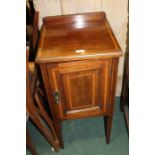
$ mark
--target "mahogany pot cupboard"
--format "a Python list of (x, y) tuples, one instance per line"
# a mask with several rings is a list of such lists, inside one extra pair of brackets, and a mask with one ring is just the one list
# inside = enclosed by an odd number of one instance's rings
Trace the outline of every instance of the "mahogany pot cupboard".
[(62, 129), (62, 121), (70, 119), (75, 119), (98, 116), (104, 116), (105, 120), (105, 124), (106, 142), (109, 143), (114, 109), (114, 103), (116, 86), (118, 67), (119, 58), (122, 54), (121, 50), (109, 24), (106, 18), (106, 14), (103, 12), (97, 12), (95, 13), (88, 13), (69, 15), (46, 17), (43, 19), (43, 23), (39, 45), (36, 60), (40, 67), (46, 92), (48, 98), (51, 114), (53, 118), (55, 128), (62, 148), (63, 148), (63, 141), (61, 129)]

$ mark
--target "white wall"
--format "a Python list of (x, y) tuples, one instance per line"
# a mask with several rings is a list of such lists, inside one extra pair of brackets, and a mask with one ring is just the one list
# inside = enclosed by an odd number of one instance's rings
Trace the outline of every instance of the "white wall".
[[(41, 26), (42, 22), (42, 18), (46, 16), (60, 15), (65, 14), (83, 13), (86, 12), (105, 11), (107, 15), (107, 17), (116, 37), (121, 47), (123, 52), (125, 52), (126, 48), (127, 28), (128, 10), (127, 12), (128, 4), (128, 0), (33, 0), (35, 9), (40, 12), (39, 22), (39, 26)], [(119, 96), (121, 92), (122, 83), (122, 79), (124, 58), (123, 56), (120, 60), (119, 66), (118, 77), (118, 81), (116, 95)]]

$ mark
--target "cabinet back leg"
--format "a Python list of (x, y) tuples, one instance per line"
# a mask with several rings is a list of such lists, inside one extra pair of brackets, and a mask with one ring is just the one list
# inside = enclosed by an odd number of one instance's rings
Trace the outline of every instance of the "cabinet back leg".
[(109, 144), (110, 140), (111, 130), (112, 126), (112, 122), (113, 116), (105, 116), (104, 119), (105, 127), (105, 131), (106, 143)]

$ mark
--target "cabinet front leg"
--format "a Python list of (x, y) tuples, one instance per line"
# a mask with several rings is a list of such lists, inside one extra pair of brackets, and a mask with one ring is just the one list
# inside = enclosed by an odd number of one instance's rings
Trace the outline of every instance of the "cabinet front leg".
[(111, 130), (112, 126), (112, 122), (113, 116), (105, 116), (104, 119), (105, 127), (105, 131), (106, 143), (109, 144), (110, 140)]
[(62, 131), (62, 123), (60, 122), (56, 122), (55, 120), (54, 124), (56, 129), (56, 131), (59, 141), (61, 148), (64, 148), (63, 140)]

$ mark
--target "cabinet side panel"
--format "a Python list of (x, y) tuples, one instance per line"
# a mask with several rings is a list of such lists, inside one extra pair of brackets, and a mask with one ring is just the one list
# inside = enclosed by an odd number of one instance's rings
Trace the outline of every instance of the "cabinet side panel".
[(112, 71), (111, 75), (112, 75), (111, 79), (110, 94), (110, 103), (109, 101), (110, 105), (110, 109), (111, 109), (110, 113), (113, 113), (114, 107), (115, 98), (116, 90), (117, 80), (118, 72), (118, 68), (119, 58), (113, 58), (112, 65)]

